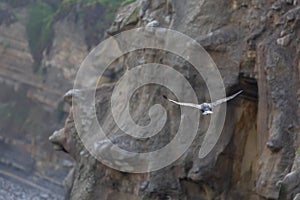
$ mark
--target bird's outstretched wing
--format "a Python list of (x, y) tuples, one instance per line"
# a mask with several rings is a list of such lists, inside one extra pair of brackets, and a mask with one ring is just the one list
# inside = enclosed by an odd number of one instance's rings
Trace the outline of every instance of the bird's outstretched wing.
[(218, 105), (228, 101), (234, 98), (238, 95), (244, 91), (242, 90), (240, 90), (240, 91), (228, 97), (226, 97), (222, 99), (220, 99), (216, 101), (211, 103), (211, 106), (214, 107)]
[(199, 109), (201, 109), (200, 105), (198, 104), (189, 103), (179, 102), (173, 100), (168, 98), (164, 95), (163, 96), (163, 97), (171, 102), (175, 103), (175, 104), (189, 107), (193, 107)]

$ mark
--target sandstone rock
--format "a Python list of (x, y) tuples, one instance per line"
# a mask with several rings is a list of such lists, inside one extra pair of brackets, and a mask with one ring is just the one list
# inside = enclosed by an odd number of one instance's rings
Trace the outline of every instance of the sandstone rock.
[[(297, 8), (280, 1), (254, 1), (248, 2), (216, 0), (191, 1), (173, 0), (153, 6), (152, 1), (143, 7), (134, 24), (128, 24), (127, 20), (138, 5), (147, 4), (143, 0), (120, 10), (112, 27), (111, 35), (130, 28), (144, 26), (155, 19), (163, 27), (167, 27), (184, 33), (194, 38), (204, 46), (216, 63), (228, 91), (238, 87), (246, 87), (247, 92), (241, 100), (229, 103), (227, 116), (221, 138), (209, 156), (201, 161), (197, 156), (209, 119), (205, 118), (201, 119), (202, 125), (198, 131), (198, 135), (188, 151), (176, 162), (162, 170), (143, 174), (122, 173), (108, 167), (88, 155), (78, 137), (70, 114), (65, 132), (73, 141), (73, 150), (71, 154), (77, 161), (71, 195), (74, 199), (82, 197), (96, 199), (146, 198), (159, 199), (278, 199), (282, 192), (279, 186), (284, 185), (287, 197), (291, 199), (298, 193), (299, 175), (294, 163), (295, 147), (299, 145), (295, 138), (299, 131), (299, 107), (298, 96), (299, 80), (297, 75), (299, 71), (299, 45), (295, 39), (299, 36)], [(177, 126), (176, 122), (181, 116), (178, 108), (167, 106), (170, 118), (162, 135), (145, 141), (134, 141), (123, 133), (114, 123), (109, 108), (109, 98), (114, 86), (107, 88), (101, 86), (96, 94), (97, 112), (99, 123), (108, 122), (105, 127), (111, 141), (123, 148), (132, 151), (143, 151), (154, 150), (148, 147), (153, 143), (153, 148), (161, 148), (175, 135)], [(185, 74), (194, 87), (201, 100), (207, 99), (205, 81), (194, 71), (192, 66), (173, 55), (159, 51), (146, 50), (123, 57), (122, 66), (129, 66), (127, 70), (136, 65), (149, 62), (166, 64)], [(142, 105), (150, 103), (163, 103), (156, 93), (161, 91), (150, 86), (137, 91), (132, 101), (141, 101), (132, 105), (132, 117), (139, 124), (145, 124), (147, 120), (142, 113), (148, 112)], [(114, 157), (113, 161), (130, 169), (130, 164), (126, 165), (126, 160), (135, 158), (115, 155), (112, 145), (106, 140), (94, 142), (93, 147)], [(81, 189), (80, 185), (88, 185), (86, 193)], [(163, 19), (170, 15), (171, 25)], [(293, 17), (287, 17), (289, 12), (293, 12)], [(165, 12), (171, 7), (173, 13)], [(87, 196), (80, 196), (82, 192)]]
[(290, 13), (286, 15), (287, 21), (291, 21), (295, 19), (295, 17), (294, 13)]
[(276, 41), (277, 44), (283, 46), (288, 46), (293, 38), (293, 35), (291, 34), (289, 34), (281, 38), (278, 38)]
[(277, 11), (281, 9), (281, 3), (280, 2), (276, 2), (272, 5), (271, 9), (272, 7), (272, 9)]
[(64, 134), (64, 129), (60, 129), (62, 130), (56, 131), (49, 137), (50, 143), (51, 141), (54, 145), (54, 149), (56, 150), (67, 151), (64, 148), (64, 144), (66, 140), (66, 136)]
[(293, 200), (300, 200), (300, 193), (298, 193), (294, 198)]
[(236, 40), (238, 36), (237, 29), (236, 29), (233, 27), (226, 27), (221, 29), (220, 29), (210, 33), (203, 37), (197, 38), (197, 40), (205, 49), (210, 50), (214, 50), (218, 51), (220, 49), (226, 50), (226, 44), (228, 43)]
[(150, 22), (145, 26), (148, 27), (158, 27), (159, 26), (159, 22), (156, 20)]
[(300, 192), (300, 186), (299, 188), (300, 180), (300, 172), (298, 171), (293, 171), (289, 173), (283, 178), (283, 180), (278, 182), (277, 185), (284, 189), (284, 191), (281, 195), (286, 197), (287, 199), (291, 199), (291, 197)]

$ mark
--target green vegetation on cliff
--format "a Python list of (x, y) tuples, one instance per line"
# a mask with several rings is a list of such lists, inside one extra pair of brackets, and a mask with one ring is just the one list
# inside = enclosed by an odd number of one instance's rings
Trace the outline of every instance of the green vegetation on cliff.
[(32, 0), (0, 0), (0, 3), (6, 3), (10, 5), (12, 7), (21, 7), (29, 4)]
[(116, 10), (119, 7), (124, 5), (136, 1), (134, 0), (63, 0), (59, 6), (57, 13), (58, 18), (66, 16), (70, 13), (72, 13), (76, 16), (76, 20), (83, 25), (86, 32), (86, 43), (89, 49), (96, 45), (100, 42), (104, 35), (104, 31), (108, 29), (112, 22), (115, 16)]
[(135, 2), (137, 0), (125, 0), (121, 3), (121, 7), (122, 6)]
[(34, 70), (36, 73), (39, 69), (40, 63), (42, 59), (42, 55), (44, 50), (51, 44), (53, 36), (53, 28), (52, 30), (53, 20), (56, 12), (49, 4), (39, 1), (34, 3), (29, 7), (29, 18), (27, 26), (27, 35), (30, 49), (32, 53), (33, 57), (35, 61)]
[[(62, 5), (75, 5), (88, 6), (92, 6), (96, 4), (100, 4), (110, 8), (117, 8), (125, 1), (123, 0), (63, 0), (62, 3)], [(127, 1), (129, 0), (124, 0)]]
[(76, 22), (83, 24), (87, 33), (86, 38), (86, 42), (89, 48), (90, 48), (99, 42), (103, 37), (104, 30), (107, 29), (114, 18), (115, 12), (117, 8), (124, 5), (136, 1), (134, 0), (21, 0), (23, 1), (15, 0), (0, 0), (0, 3), (7, 4), (13, 8), (24, 7), (28, 7), (28, 12), (27, 35), (30, 49), (35, 63), (33, 66), (33, 70), (35, 73), (40, 72), (43, 54), (47, 49), (51, 47), (54, 34), (53, 25), (56, 20), (59, 20), (71, 14), (75, 16)]

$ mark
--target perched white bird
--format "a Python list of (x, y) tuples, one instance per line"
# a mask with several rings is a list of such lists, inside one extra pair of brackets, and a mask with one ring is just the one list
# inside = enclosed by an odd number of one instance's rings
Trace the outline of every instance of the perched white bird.
[(242, 90), (228, 97), (223, 98), (211, 103), (207, 103), (197, 104), (190, 103), (178, 102), (168, 98), (164, 95), (163, 96), (163, 97), (171, 102), (172, 102), (179, 105), (190, 107), (196, 108), (201, 110), (202, 114), (205, 115), (212, 114), (213, 112), (213, 108), (220, 104), (221, 104), (230, 100), (234, 98), (238, 95), (244, 91)]

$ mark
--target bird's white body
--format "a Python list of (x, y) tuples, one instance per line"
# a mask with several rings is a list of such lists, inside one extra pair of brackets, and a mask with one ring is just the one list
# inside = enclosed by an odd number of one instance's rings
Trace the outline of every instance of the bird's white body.
[(206, 103), (198, 104), (190, 103), (178, 102), (171, 99), (164, 97), (167, 99), (171, 102), (172, 102), (178, 105), (190, 107), (196, 108), (200, 110), (201, 110), (202, 114), (205, 115), (212, 114), (213, 112), (213, 108), (220, 104), (224, 103), (234, 98), (238, 95), (243, 92), (242, 90), (228, 97), (223, 98), (211, 103)]

